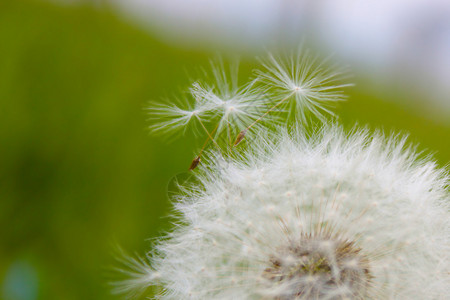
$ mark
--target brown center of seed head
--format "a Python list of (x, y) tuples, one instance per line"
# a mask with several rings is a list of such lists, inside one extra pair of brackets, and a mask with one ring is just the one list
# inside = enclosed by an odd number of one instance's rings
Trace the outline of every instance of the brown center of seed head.
[(328, 236), (317, 236), (305, 233), (301, 238), (287, 246), (279, 248), (276, 254), (272, 255), (269, 260), (269, 265), (262, 274), (264, 278), (268, 280), (276, 295), (275, 300), (306, 299), (328, 299), (332, 300), (343, 299), (361, 300), (367, 298), (371, 277), (368, 259), (353, 242), (345, 239)]

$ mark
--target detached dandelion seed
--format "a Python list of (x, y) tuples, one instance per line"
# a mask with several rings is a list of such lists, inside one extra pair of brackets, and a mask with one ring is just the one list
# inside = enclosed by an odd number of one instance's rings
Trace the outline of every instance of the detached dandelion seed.
[(334, 115), (330, 108), (334, 103), (347, 99), (342, 89), (354, 85), (342, 83), (348, 75), (346, 70), (335, 65), (330, 65), (329, 58), (320, 61), (318, 56), (312, 56), (309, 51), (300, 47), (297, 52), (285, 57), (276, 57), (270, 53), (265, 58), (260, 60), (265, 69), (256, 71), (258, 82), (262, 83), (267, 92), (271, 93), (272, 105), (267, 111), (240, 132), (233, 146), (238, 145), (243, 139), (245, 135), (251, 128), (269, 115), (273, 118), (273, 114), (275, 110), (286, 112), (298, 122), (305, 122), (309, 113), (313, 115), (324, 122), (326, 120), (324, 114)]
[(245, 86), (241, 87), (230, 86), (222, 82), (218, 81), (216, 86), (204, 86), (199, 83), (195, 83), (191, 89), (191, 93), (200, 99), (205, 107), (207, 107), (212, 116), (216, 117), (218, 124), (216, 135), (221, 135), (228, 127), (232, 127), (233, 133), (238, 129), (243, 128), (258, 118), (268, 105), (269, 101), (267, 97), (258, 89), (254, 88), (254, 82), (251, 82)]
[(353, 85), (343, 82), (348, 75), (346, 70), (330, 63), (329, 59), (320, 60), (318, 56), (312, 55), (309, 50), (301, 48), (296, 52), (284, 57), (277, 57), (269, 53), (267, 57), (262, 59), (261, 62), (264, 68), (256, 71), (257, 77), (262, 83), (273, 89), (274, 97), (278, 97), (278, 101), (275, 105), (277, 106), (288, 107), (289, 114), (299, 120), (304, 122), (308, 112), (312, 114), (323, 121), (325, 120), (324, 113), (333, 115), (333, 112), (328, 108), (335, 103), (347, 99), (342, 89)]

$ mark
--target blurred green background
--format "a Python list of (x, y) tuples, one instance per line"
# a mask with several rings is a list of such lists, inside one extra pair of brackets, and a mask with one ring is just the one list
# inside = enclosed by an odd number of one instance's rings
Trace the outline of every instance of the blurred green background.
[[(0, 3), (0, 293), (0, 299), (116, 299), (110, 292), (108, 270), (114, 263), (112, 254), (116, 243), (131, 252), (145, 253), (149, 245), (149, 240), (171, 226), (169, 220), (170, 204), (166, 195), (167, 185), (173, 176), (186, 170), (195, 153), (195, 146), (189, 138), (170, 143), (148, 134), (144, 108), (148, 103), (176, 93), (190, 82), (186, 73), (207, 65), (212, 54), (207, 51), (187, 50), (164, 44), (147, 32), (127, 23), (107, 8), (86, 5), (64, 6), (36, 1), (9, 1)], [(352, 89), (350, 99), (336, 110), (342, 121), (348, 127), (358, 124), (410, 133), (411, 141), (419, 144), (419, 150), (431, 151), (441, 167), (450, 161), (450, 127), (425, 118), (391, 101), (388, 97), (412, 97), (404, 92), (386, 88), (382, 97), (376, 96), (362, 84)], [(252, 64), (244, 61), (244, 73), (250, 74)]]

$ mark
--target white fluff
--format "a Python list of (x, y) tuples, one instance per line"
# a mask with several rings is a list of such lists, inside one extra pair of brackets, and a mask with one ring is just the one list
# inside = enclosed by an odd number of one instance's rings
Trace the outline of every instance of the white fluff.
[[(139, 272), (145, 277), (127, 281), (128, 287), (162, 286), (162, 292), (155, 298), (162, 299), (417, 299), (445, 299), (450, 295), (449, 256), (449, 213), (448, 174), (428, 159), (418, 160), (412, 149), (405, 146), (405, 138), (394, 137), (386, 138), (381, 134), (370, 135), (367, 130), (355, 130), (350, 134), (345, 134), (341, 127), (330, 125), (309, 136), (295, 128), (290, 134), (283, 130), (276, 135), (249, 141), (250, 147), (237, 158), (224, 160), (219, 155), (206, 162), (197, 176), (201, 184), (185, 188), (175, 205), (180, 218), (175, 230), (157, 246), (149, 265), (139, 266)], [(317, 276), (296, 275), (289, 279), (268, 279), (273, 258), (277, 256), (284, 266), (294, 266), (298, 258), (285, 251), (292, 243), (305, 243), (301, 236), (328, 231), (333, 238), (351, 240), (360, 251), (360, 257), (367, 258), (370, 277), (368, 284), (356, 293), (351, 284), (358, 281), (322, 284)], [(336, 262), (327, 256), (333, 273), (336, 268), (357, 269), (357, 258)], [(322, 241), (311, 250), (332, 248), (333, 239)], [(299, 287), (312, 287), (309, 291), (298, 292)]]
[(287, 111), (298, 120), (303, 121), (307, 120), (307, 114), (310, 113), (323, 121), (327, 121), (325, 115), (335, 115), (330, 108), (337, 102), (345, 100), (346, 96), (341, 90), (354, 84), (346, 84), (342, 82), (348, 75), (347, 70), (335, 64), (331, 64), (329, 56), (327, 59), (320, 59), (319, 56), (312, 54), (311, 51), (300, 46), (297, 51), (283, 57), (276, 57), (269, 53), (266, 58), (260, 60), (264, 69), (256, 71), (258, 80), (273, 92), (272, 98), (280, 100), (277, 105), (281, 107), (288, 107)]

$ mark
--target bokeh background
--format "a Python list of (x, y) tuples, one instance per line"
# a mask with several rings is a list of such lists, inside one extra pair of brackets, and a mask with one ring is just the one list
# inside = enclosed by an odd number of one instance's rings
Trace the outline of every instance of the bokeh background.
[[(59, 299), (119, 299), (109, 291), (110, 270), (114, 263), (114, 250), (117, 244), (130, 252), (144, 253), (149, 248), (150, 240), (170, 228), (170, 202), (167, 196), (168, 184), (175, 175), (185, 172), (198, 148), (191, 138), (181, 138), (171, 143), (149, 134), (145, 107), (153, 101), (167, 101), (190, 83), (195, 70), (208, 66), (209, 59), (218, 52), (240, 52), (242, 56), (242, 75), (251, 75), (254, 54), (275, 40), (285, 48), (298, 44), (304, 35), (313, 33), (315, 45), (325, 52), (337, 52), (336, 59), (352, 65), (356, 86), (349, 91), (350, 99), (335, 110), (346, 128), (357, 123), (375, 129), (408, 133), (411, 141), (426, 155), (432, 153), (441, 167), (450, 162), (450, 99), (449, 95), (450, 51), (450, 13), (444, 1), (377, 1), (370, 7), (354, 6), (344, 11), (328, 0), (323, 7), (308, 5), (312, 1), (217, 1), (216, 6), (200, 0), (180, 1), (0, 1), (0, 299), (12, 300)], [(426, 12), (420, 9), (422, 3), (428, 3)], [(337, 1), (349, 5), (351, 1)]]

